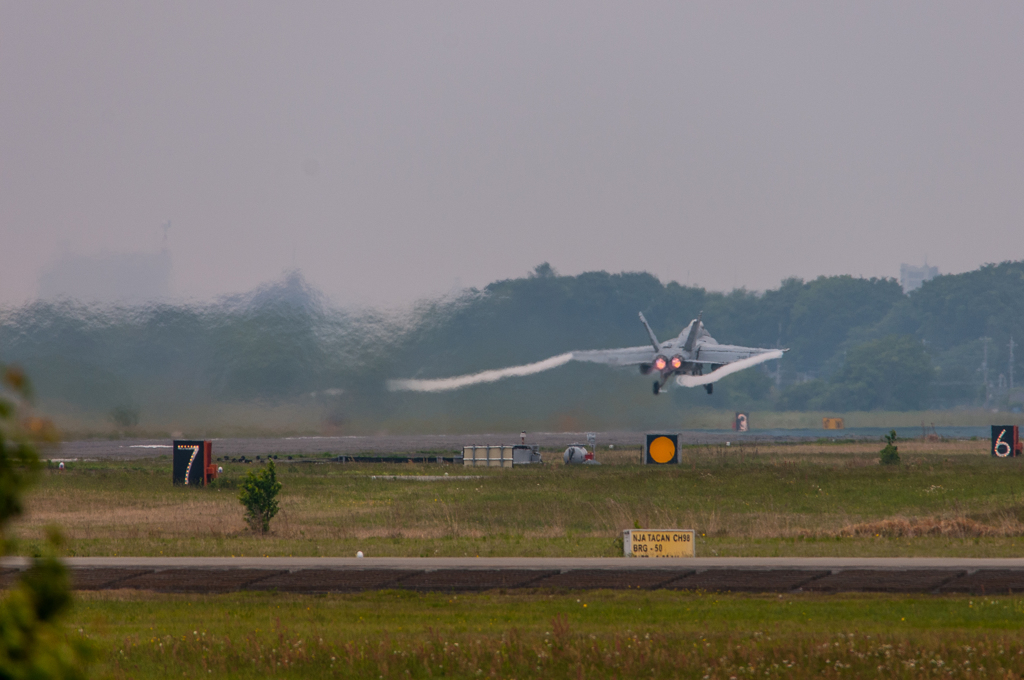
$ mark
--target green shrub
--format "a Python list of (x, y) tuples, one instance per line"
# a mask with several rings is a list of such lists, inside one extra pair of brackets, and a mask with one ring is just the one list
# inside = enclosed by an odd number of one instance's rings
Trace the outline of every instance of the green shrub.
[(897, 447), (895, 444), (897, 437), (895, 430), (891, 430), (889, 434), (885, 435), (886, 446), (880, 451), (880, 463), (883, 465), (899, 465), (901, 461), (897, 451)]
[(267, 466), (258, 471), (250, 471), (241, 485), (239, 500), (245, 508), (245, 519), (252, 530), (259, 534), (268, 532), (271, 519), (277, 514), (279, 507), (276, 497), (282, 486), (277, 480), (274, 462), (269, 460)]

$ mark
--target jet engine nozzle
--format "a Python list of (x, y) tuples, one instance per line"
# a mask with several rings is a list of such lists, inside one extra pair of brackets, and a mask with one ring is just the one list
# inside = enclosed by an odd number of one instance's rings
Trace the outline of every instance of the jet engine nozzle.
[(664, 371), (668, 365), (668, 360), (665, 356), (659, 355), (655, 358), (653, 363), (653, 367), (659, 371)]
[(683, 359), (680, 355), (676, 355), (671, 358), (670, 363), (671, 367), (676, 370), (680, 369), (683, 364)]

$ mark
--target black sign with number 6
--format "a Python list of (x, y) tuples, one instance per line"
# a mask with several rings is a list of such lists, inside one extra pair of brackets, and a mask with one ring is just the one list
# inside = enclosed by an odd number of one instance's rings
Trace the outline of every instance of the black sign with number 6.
[(992, 440), (990, 452), (992, 456), (1002, 458), (1013, 457), (1020, 454), (1020, 446), (1018, 428), (1016, 425), (998, 426), (993, 425), (991, 433)]

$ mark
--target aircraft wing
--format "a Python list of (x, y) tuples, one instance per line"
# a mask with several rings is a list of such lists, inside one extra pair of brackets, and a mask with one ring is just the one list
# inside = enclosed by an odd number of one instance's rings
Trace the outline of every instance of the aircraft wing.
[(650, 346), (643, 346), (616, 349), (572, 351), (572, 359), (576, 361), (596, 363), (618, 366), (636, 365), (653, 361), (655, 354)]
[(696, 348), (695, 355), (691, 361), (706, 363), (719, 364), (726, 364), (775, 351), (771, 349), (746, 347), (713, 343), (699, 343)]
[[(650, 347), (642, 346), (616, 349), (576, 351), (572, 352), (572, 360), (618, 366), (636, 365), (653, 362), (655, 354)], [(713, 343), (699, 343), (695, 349), (693, 357), (687, 360), (698, 363), (727, 364), (775, 351), (770, 349), (746, 347)]]

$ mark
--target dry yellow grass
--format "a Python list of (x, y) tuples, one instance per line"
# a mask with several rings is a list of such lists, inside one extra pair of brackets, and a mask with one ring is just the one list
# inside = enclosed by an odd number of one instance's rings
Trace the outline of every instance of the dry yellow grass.
[(959, 538), (990, 537), (1015, 537), (1024, 535), (1024, 526), (1017, 518), (1008, 517), (997, 525), (985, 524), (966, 517), (954, 517), (950, 518), (932, 517), (910, 519), (902, 517), (896, 517), (874, 522), (865, 522), (845, 527), (835, 534), (842, 537), (880, 536), (896, 538), (910, 538), (926, 536), (935, 536)]

